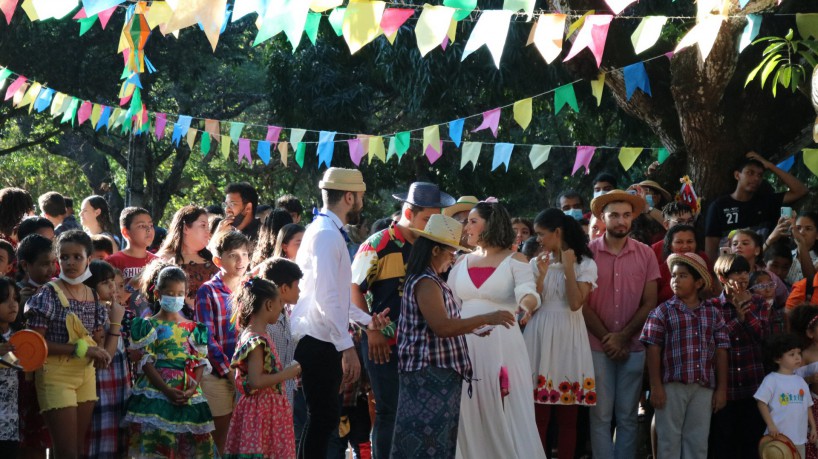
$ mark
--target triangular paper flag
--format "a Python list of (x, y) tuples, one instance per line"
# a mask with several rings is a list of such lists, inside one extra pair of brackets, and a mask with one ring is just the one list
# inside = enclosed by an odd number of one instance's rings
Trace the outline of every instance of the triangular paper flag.
[(264, 164), (267, 165), (269, 164), (271, 152), (271, 143), (268, 141), (259, 141), (257, 148), (257, 154)]
[(164, 113), (157, 113), (155, 116), (156, 121), (155, 124), (155, 136), (157, 140), (161, 140), (164, 137), (166, 125), (166, 119), (167, 115)]
[(360, 49), (381, 34), (380, 24), (383, 14), (386, 2), (380, 1), (356, 0), (350, 0), (347, 8), (342, 27), (343, 35), (347, 43), (351, 54), (354, 54)]
[(382, 136), (373, 136), (369, 138), (369, 162), (370, 164), (374, 158), (379, 158), (382, 162), (386, 162), (385, 154), (385, 150)]
[(634, 47), (634, 53), (640, 54), (653, 46), (661, 36), (662, 28), (667, 21), (667, 16), (650, 16), (644, 17), (634, 32), (631, 36), (631, 41)]
[(24, 108), (25, 106), (29, 106), (29, 114), (33, 110), (33, 105), (42, 89), (42, 85), (40, 83), (34, 82), (28, 89), (19, 105), (20, 105), (20, 108)]
[(347, 141), (349, 149), (349, 153), (351, 161), (357, 166), (359, 166), (364, 154), (360, 139), (356, 138), (348, 139)]
[(552, 63), (561, 54), (563, 45), (563, 39), (565, 28), (566, 14), (541, 14), (535, 26), (536, 28), (533, 33), (533, 42), (547, 63)]
[(694, 44), (698, 44), (699, 49), (702, 60), (706, 60), (714, 44), (725, 17), (720, 15), (710, 15), (693, 27), (681, 40), (674, 51), (675, 54), (681, 50)]
[(98, 16), (101, 26), (103, 30), (106, 28), (111, 16), (116, 11), (116, 7), (112, 7), (108, 9), (100, 12), (99, 11)]
[(423, 8), (415, 27), (415, 31), (417, 43), (421, 56), (425, 56), (429, 52), (439, 46), (445, 37), (456, 9), (448, 7), (424, 4)]
[(271, 144), (275, 144), (278, 142), (282, 128), (278, 126), (268, 126), (267, 135), (266, 133), (265, 141), (271, 142)]
[(410, 17), (414, 15), (415, 10), (406, 8), (390, 8), (384, 10), (380, 23), (380, 26), (384, 34), (388, 36), (395, 34), (400, 28)]
[(803, 39), (814, 38), (818, 39), (818, 13), (798, 13), (796, 16), (796, 23), (799, 34)]
[(461, 61), (464, 61), (469, 55), (480, 47), (485, 44), (491, 53), (495, 64), (499, 70), (500, 61), (508, 33), (512, 12), (505, 10), (486, 10), (481, 13), (480, 17), (471, 34), (462, 54)]
[(499, 121), (501, 112), (501, 108), (496, 108), (491, 110), (490, 110), (483, 113), (483, 120), (480, 126), (479, 126), (470, 132), (476, 132), (485, 129), (490, 129), (495, 138), (497, 137)]
[(17, 91), (27, 82), (27, 78), (23, 76), (18, 76), (16, 80), (10, 84), (6, 92), (5, 99), (7, 101), (12, 98)]
[(206, 156), (210, 152), (211, 142), (211, 135), (207, 132), (203, 132), (200, 144), (200, 147), (202, 156)]
[(443, 143), (444, 142), (440, 141), (437, 147), (439, 150), (429, 144), (425, 151), (425, 155), (431, 164), (434, 164), (442, 155), (443, 147)]
[(636, 89), (640, 89), (647, 95), (652, 96), (649, 79), (643, 62), (638, 62), (623, 68), (623, 73), (625, 81), (627, 99), (630, 100)]
[(452, 140), (456, 147), (460, 147), (462, 137), (462, 133), (464, 124), (464, 119), (460, 119), (449, 122), (449, 136), (451, 140)]
[(107, 127), (109, 123), (111, 110), (110, 106), (103, 106), (99, 121), (96, 125), (95, 129), (97, 131), (103, 127)]
[(247, 165), (252, 165), (252, 160), (250, 146), (250, 140), (248, 139), (240, 138), (238, 142), (238, 157), (237, 161), (240, 166), (243, 158), (249, 164)]
[(85, 121), (89, 119), (92, 109), (92, 103), (88, 101), (83, 101), (79, 109), (77, 114), (78, 120), (78, 125), (82, 125)]
[(298, 143), (298, 144), (295, 151), (295, 158), (296, 162), (299, 166), (299, 167), (303, 169), (303, 167), (305, 155), (306, 144), (304, 143)]
[(73, 120), (76, 114), (79, 104), (79, 99), (74, 97), (70, 97), (70, 102), (68, 107), (63, 114), (63, 116), (60, 122), (65, 123)]
[(41, 91), (36, 100), (34, 104), (34, 108), (37, 112), (41, 112), (50, 106), (56, 90), (50, 88), (46, 88)]
[(102, 107), (98, 104), (93, 104), (92, 110), (90, 118), (90, 122), (92, 127), (96, 127), (97, 124), (100, 118), (101, 113), (102, 111)]
[(341, 36), (343, 33), (343, 23), (345, 15), (346, 9), (345, 7), (337, 7), (329, 14), (328, 20), (333, 30), (337, 36)]
[(548, 160), (550, 154), (551, 146), (547, 145), (533, 145), (530, 152), (529, 157), (532, 167), (532, 169), (535, 169)]
[(777, 167), (785, 171), (785, 172), (789, 172), (793, 165), (794, 165), (795, 159), (795, 155), (793, 155), (778, 164), (777, 163)]
[(598, 108), (600, 106), (604, 88), (605, 77), (605, 73), (599, 73), (597, 79), (590, 81), (593, 96), (596, 98)]
[(457, 9), (453, 17), (455, 21), (460, 21), (469, 16), (474, 9), (476, 8), (477, 4), (477, 0), (444, 0), (443, 5), (449, 7)]
[(482, 144), (481, 142), (464, 142), (463, 145), (461, 155), (460, 169), (462, 170), (468, 163), (472, 163), (473, 169), (476, 168)]
[[(82, 5), (85, 11), (86, 16), (90, 16), (95, 15), (105, 10), (109, 9), (118, 5), (124, 2), (126, 0), (82, 0)], [(72, 2), (76, 5), (76, 1)]]
[(289, 143), (297, 150), (307, 130), (294, 128), (290, 130)]
[(611, 10), (615, 15), (619, 15), (623, 10), (631, 4), (637, 0), (605, 0)]
[(304, 31), (311, 43), (315, 46), (317, 41), (317, 36), (320, 24), (320, 20), (322, 16), (320, 13), (309, 12), (307, 18)]
[(237, 145), (242, 131), (246, 123), (234, 122), (230, 122), (230, 128), (229, 135), (233, 142), (233, 143)]
[(0, 9), (3, 13), (6, 19), (8, 25), (10, 24), (13, 14), (19, 0), (0, 0)]
[(389, 140), (386, 156), (386, 161), (388, 162), (391, 157), (397, 155), (395, 137), (393, 136), (388, 138)]
[(278, 143), (278, 150), (280, 154), (280, 159), (284, 166), (287, 167), (288, 163), (288, 153), (289, 145), (287, 141), (282, 141)]
[(212, 140), (218, 142), (220, 141), (220, 126), (218, 120), (206, 119), (205, 122), (205, 132), (207, 132)]
[(585, 167), (585, 175), (588, 175), (590, 171), (590, 162), (594, 155), (596, 147), (594, 146), (577, 146), (577, 153), (575, 163), (573, 167), (571, 175), (573, 176), (579, 169), (581, 167)]
[(554, 91), (554, 100), (555, 114), (559, 113), (564, 105), (568, 104), (575, 112), (579, 112), (579, 108), (577, 102), (573, 84), (569, 84), (558, 87)]
[(503, 9), (515, 13), (522, 10), (527, 17), (527, 21), (529, 21), (533, 18), (534, 14), (533, 15), (536, 0), (504, 0)]
[(531, 121), (532, 117), (532, 98), (528, 98), (515, 102), (513, 106), (513, 112), (515, 121), (520, 125), (523, 130), (527, 129), (527, 128)]
[(320, 168), (322, 163), (327, 167), (331, 167), (331, 165), (334, 149), (334, 138), (337, 132), (325, 131), (321, 131), (319, 134), (319, 140), (317, 152), (318, 156), (318, 167)]
[(199, 131), (196, 129), (189, 129), (186, 135), (186, 140), (189, 147), (192, 150), (195, 144), (195, 142), (197, 135)]
[(515, 144), (507, 143), (497, 143), (494, 147), (494, 154), (492, 162), (492, 171), (496, 170), (501, 164), (504, 164), (507, 173), (511, 155)]
[(400, 132), (395, 135), (395, 145), (396, 153), (399, 159), (400, 160), (404, 154), (408, 151), (410, 144), (410, 132), (404, 131), (405, 132)]
[(814, 175), (818, 176), (818, 149), (806, 148), (802, 150), (802, 159), (804, 163), (808, 168)]
[(643, 148), (621, 148), (619, 153), (618, 158), (626, 172), (631, 168), (636, 160), (643, 150)]
[(222, 157), (224, 161), (228, 160), (230, 151), (231, 139), (229, 135), (225, 135), (221, 142), (220, 151)]
[(762, 16), (757, 14), (746, 14), (747, 24), (742, 33), (739, 44), (739, 52), (751, 44), (752, 42), (759, 33), (761, 24)]
[(342, 0), (310, 0), (310, 9), (317, 13), (321, 13), (338, 6), (342, 4)]
[(430, 148), (437, 151), (438, 153), (442, 153), (442, 148), (441, 150), (437, 150), (440, 144), (439, 129), (439, 125), (432, 125), (424, 128), (423, 133), (423, 146), (424, 152), (428, 153), (428, 149)]
[(669, 156), (669, 151), (665, 148), (659, 148), (658, 152), (658, 156), (657, 160), (659, 164), (663, 164), (665, 161)]
[(172, 143), (178, 146), (181, 139), (187, 133), (190, 128), (190, 125), (192, 121), (192, 116), (180, 115), (179, 116), (176, 123), (174, 123), (172, 137)]
[(578, 33), (575, 39), (571, 49), (564, 61), (568, 61), (578, 54), (581, 50), (587, 47), (594, 55), (598, 67), (600, 66), (607, 36), (609, 27), (614, 16), (608, 15), (590, 15), (585, 19), (585, 23)]

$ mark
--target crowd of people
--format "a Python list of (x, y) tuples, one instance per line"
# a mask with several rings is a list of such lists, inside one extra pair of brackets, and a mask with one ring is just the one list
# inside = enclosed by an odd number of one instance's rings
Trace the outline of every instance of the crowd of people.
[[(305, 208), (290, 194), (261, 207), (257, 191), (246, 182), (227, 185), (223, 206), (182, 206), (163, 230), (145, 209), (126, 206), (115, 221), (103, 196), (84, 198), (76, 221), (72, 200), (54, 191), (34, 198), (22, 188), (0, 188), (0, 358), (13, 363), (12, 334), (27, 328), (42, 335), (49, 351), (43, 366), (31, 373), (0, 364), (0, 448), (4, 457), (54, 458), (344, 458), (349, 448), (357, 458), (637, 458), (639, 418), (654, 416), (651, 444), (653, 458), (764, 458), (775, 447), (795, 457), (818, 458), (815, 417), (818, 395), (818, 274), (818, 213), (789, 208), (809, 190), (795, 178), (753, 152), (735, 167), (736, 190), (712, 201), (702, 214), (651, 180), (620, 186), (612, 173), (595, 177), (592, 191), (568, 190), (533, 218), (511, 216), (500, 198), (452, 197), (433, 183), (417, 182), (393, 197), (400, 210), (366, 227), (361, 218), (367, 188), (360, 170), (329, 168), (318, 185), (323, 203), (304, 227)], [(770, 170), (788, 190), (776, 194), (764, 176)]]

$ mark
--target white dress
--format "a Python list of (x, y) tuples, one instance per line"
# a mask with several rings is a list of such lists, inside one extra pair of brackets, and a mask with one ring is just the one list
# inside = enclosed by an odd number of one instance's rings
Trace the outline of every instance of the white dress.
[[(536, 426), (531, 396), (533, 389), (531, 368), (520, 328), (516, 323), (511, 328), (498, 326), (487, 336), (481, 337), (471, 334), (465, 335), (473, 370), (472, 395), (469, 397), (469, 382), (463, 383), (456, 457), (460, 459), (514, 459), (537, 459), (545, 457)], [(466, 318), (499, 310), (516, 313), (519, 302), (527, 293), (537, 296), (532, 273), (528, 265), (509, 256), (501, 262), (493, 273), (478, 289), (469, 276), (467, 258), (456, 265), (450, 273), (449, 283), (454, 293), (462, 302), (461, 317)], [(499, 376), (502, 367), (506, 367), (509, 381), (509, 395), (501, 397)]]
[[(596, 389), (592, 356), (587, 331), (581, 310), (571, 311), (566, 294), (566, 281), (563, 263), (551, 263), (543, 281), (542, 304), (525, 327), (524, 338), (534, 376), (534, 402), (543, 404), (595, 406), (596, 402)], [(587, 257), (583, 257), (582, 261), (574, 266), (575, 277), (577, 281), (590, 283), (592, 290), (596, 288), (597, 270), (595, 262)], [(537, 271), (536, 260), (532, 260), (531, 265), (536, 276)]]

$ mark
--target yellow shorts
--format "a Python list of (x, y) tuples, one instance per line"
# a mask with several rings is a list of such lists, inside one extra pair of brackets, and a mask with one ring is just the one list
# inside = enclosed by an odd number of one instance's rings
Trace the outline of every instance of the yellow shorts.
[(221, 378), (212, 374), (204, 374), (200, 385), (206, 398), (211, 411), (214, 417), (226, 416), (232, 413), (234, 405), (236, 392), (233, 382), (230, 378)]
[(95, 368), (87, 359), (64, 356), (49, 356), (44, 366), (35, 372), (35, 383), (41, 412), (68, 407), (76, 407), (80, 403), (97, 400)]

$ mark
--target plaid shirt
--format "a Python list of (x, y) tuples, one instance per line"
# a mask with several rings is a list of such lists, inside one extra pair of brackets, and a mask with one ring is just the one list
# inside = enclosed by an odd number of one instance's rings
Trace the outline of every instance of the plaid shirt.
[(197, 291), (195, 306), (195, 313), (194, 320), (203, 324), (207, 327), (209, 334), (207, 357), (211, 364), (213, 371), (222, 378), (228, 374), (232, 357), (234, 353), (238, 336), (235, 326), (230, 320), (232, 309), (231, 290), (223, 283), (221, 271), (208, 281), (202, 284)]
[(715, 388), (716, 382), (714, 364), (716, 349), (726, 349), (730, 347), (730, 341), (725, 328), (725, 323), (717, 306), (710, 300), (702, 301), (698, 308), (692, 310), (674, 295), (671, 299), (651, 311), (643, 328), (640, 340), (645, 345), (656, 345), (663, 348), (662, 357), (663, 383), (680, 382), (686, 384), (696, 383), (706, 387)]
[(91, 422), (86, 437), (86, 443), (82, 457), (91, 458), (119, 457), (121, 453), (127, 450), (129, 430), (121, 425), (126, 412), (127, 401), (131, 390), (131, 377), (128, 358), (121, 338), (117, 350), (113, 355), (111, 362), (106, 369), (96, 369), (96, 381), (98, 400), (95, 404)]
[(730, 351), (728, 355), (728, 386), (727, 397), (729, 401), (748, 398), (752, 398), (765, 376), (761, 351), (763, 338), (767, 335), (769, 309), (763, 298), (757, 295), (752, 295), (750, 307), (743, 323), (739, 321), (735, 308), (722, 293), (719, 297), (712, 300), (720, 310), (730, 339)]
[(452, 369), (459, 373), (466, 381), (472, 378), (472, 368), (468, 353), (465, 336), (447, 337), (439, 337), (432, 331), (421, 312), (415, 296), (414, 289), (420, 280), (426, 278), (432, 280), (442, 291), (446, 313), (451, 318), (460, 318), (460, 308), (450, 288), (430, 267), (421, 274), (407, 276), (397, 331), (399, 368), (399, 372), (410, 372), (420, 370), (428, 366)]
[(96, 295), (89, 301), (83, 301), (67, 298), (69, 307), (64, 307), (52, 285), (46, 284), (40, 288), (27, 302), (25, 308), (25, 314), (28, 328), (45, 328), (45, 340), (57, 343), (69, 343), (69, 335), (66, 325), (66, 319), (69, 313), (75, 313), (91, 336), (94, 331), (104, 326), (108, 321), (108, 314), (106, 306), (98, 301)]

